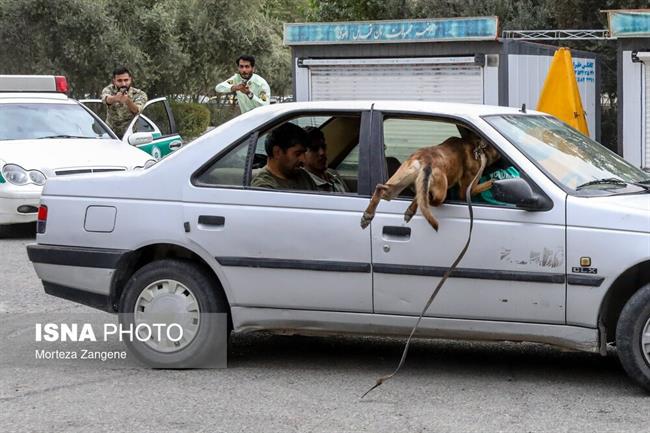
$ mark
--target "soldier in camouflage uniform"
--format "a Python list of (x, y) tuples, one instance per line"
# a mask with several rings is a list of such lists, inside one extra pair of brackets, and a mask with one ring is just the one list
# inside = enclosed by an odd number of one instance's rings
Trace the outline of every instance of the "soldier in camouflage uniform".
[(104, 88), (102, 92), (101, 98), (103, 102), (107, 107), (107, 115), (106, 122), (117, 135), (122, 138), (128, 126), (134, 117), (141, 112), (147, 100), (147, 96), (145, 92), (132, 86), (132, 77), (128, 69), (124, 67), (118, 67), (113, 72), (112, 84)]
[(263, 105), (268, 105), (270, 102), (270, 88), (267, 82), (260, 76), (255, 73), (255, 56), (242, 55), (237, 59), (238, 73), (234, 75), (227, 80), (217, 85), (215, 89), (217, 93), (231, 93), (235, 91), (241, 114)]

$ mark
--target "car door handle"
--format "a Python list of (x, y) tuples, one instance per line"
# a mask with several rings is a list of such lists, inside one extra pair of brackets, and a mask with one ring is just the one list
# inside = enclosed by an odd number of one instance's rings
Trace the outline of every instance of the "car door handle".
[(169, 148), (170, 150), (174, 150), (178, 149), (182, 146), (182, 142), (180, 141), (174, 141), (169, 144)]
[(411, 228), (407, 227), (399, 226), (384, 226), (382, 230), (382, 234), (388, 239), (395, 238), (406, 239), (410, 239), (411, 232)]
[(221, 216), (205, 215), (200, 215), (198, 219), (198, 224), (204, 226), (223, 227), (225, 224), (225, 217)]

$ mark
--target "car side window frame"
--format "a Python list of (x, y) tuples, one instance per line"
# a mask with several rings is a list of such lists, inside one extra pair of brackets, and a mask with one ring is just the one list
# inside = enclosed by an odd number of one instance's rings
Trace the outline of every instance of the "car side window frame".
[[(506, 159), (510, 165), (518, 170), (522, 179), (526, 180), (534, 191), (548, 198), (552, 202), (544, 190), (518, 165), (495, 143), (478, 128), (473, 125), (463, 118), (458, 116), (441, 114), (424, 114), (416, 112), (383, 110), (377, 113), (376, 120), (372, 126), (377, 130), (372, 134), (377, 136), (374, 152), (377, 156), (373, 160), (373, 167), (371, 167), (371, 176), (373, 185), (382, 184), (388, 180), (388, 174), (384, 163), (385, 159), (385, 150), (383, 129), (384, 121), (388, 118), (395, 118), (418, 119), (429, 121), (434, 121), (453, 122), (458, 126), (462, 126), (476, 134), (492, 146), (500, 153), (501, 157)], [(503, 209), (517, 209), (517, 208), (481, 202), (472, 202), (473, 206), (493, 207)], [(461, 204), (465, 204), (465, 202), (455, 200), (451, 201), (446, 200), (444, 204), (456, 205)], [(411, 201), (413, 197), (398, 197), (392, 200)]]
[(169, 102), (166, 98), (162, 97), (163, 98), (156, 98), (146, 103), (140, 115), (144, 115), (144, 111), (155, 104), (162, 104), (166, 119), (168, 123), (169, 129), (169, 134), (163, 134), (163, 132), (159, 125), (158, 125), (149, 117), (145, 116), (149, 121), (158, 130), (161, 135), (159, 138), (165, 138), (174, 136), (179, 134), (176, 129), (175, 120), (171, 106)]
[[(314, 109), (316, 110), (297, 111), (291, 112), (263, 124), (246, 135), (236, 140), (206, 162), (193, 172), (190, 178), (191, 184), (197, 187), (210, 188), (242, 189), (275, 193), (292, 193), (326, 195), (330, 196), (334, 193), (320, 191), (302, 190), (279, 190), (251, 187), (253, 161), (258, 140), (260, 136), (277, 126), (297, 118), (322, 115), (332, 116), (341, 115), (356, 115), (360, 117), (359, 136), (359, 166), (357, 176), (358, 185), (356, 192), (343, 193), (335, 195), (353, 197), (371, 197), (370, 184), (370, 165), (369, 161), (370, 149), (370, 110), (332, 110)], [(247, 140), (248, 140), (248, 148), (245, 166), (244, 178), (241, 185), (220, 185), (203, 183), (199, 179), (204, 172)]]
[[(161, 132), (158, 126), (149, 118), (145, 115), (144, 114), (140, 114), (135, 117), (132, 125), (131, 132), (133, 134), (141, 132), (156, 133), (161, 133)], [(137, 127), (139, 121), (142, 121), (149, 125), (152, 129), (151, 131), (136, 131), (136, 125)]]
[[(246, 182), (250, 183), (250, 179), (246, 177), (250, 177), (252, 162), (252, 156), (254, 153), (256, 141), (257, 143), (258, 132), (255, 131), (238, 139), (227, 146), (220, 152), (215, 155), (193, 172), (190, 178), (190, 182), (194, 186), (202, 188), (213, 188), (236, 189), (247, 189)], [(233, 151), (246, 142), (247, 142), (247, 154), (244, 166), (244, 172), (242, 176), (242, 185), (213, 184), (201, 182), (200, 178), (204, 173), (222, 159), (226, 157)]]

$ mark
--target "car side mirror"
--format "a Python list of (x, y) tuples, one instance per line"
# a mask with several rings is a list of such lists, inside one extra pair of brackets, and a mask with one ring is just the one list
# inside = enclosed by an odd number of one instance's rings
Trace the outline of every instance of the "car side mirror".
[(493, 196), (496, 200), (515, 205), (518, 208), (531, 211), (547, 210), (553, 207), (550, 199), (543, 195), (535, 192), (528, 183), (527, 181), (521, 178), (510, 178), (512, 179), (495, 180), (491, 189)]
[(128, 138), (128, 143), (133, 146), (136, 146), (151, 143), (154, 139), (152, 133), (146, 132), (139, 132), (131, 134)]

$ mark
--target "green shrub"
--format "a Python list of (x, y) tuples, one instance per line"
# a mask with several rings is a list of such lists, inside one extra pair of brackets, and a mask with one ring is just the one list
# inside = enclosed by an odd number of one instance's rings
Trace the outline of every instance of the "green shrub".
[(239, 107), (235, 104), (208, 103), (206, 105), (210, 111), (211, 115), (210, 125), (216, 127), (239, 115), (240, 111)]
[(197, 137), (205, 132), (210, 124), (210, 120), (211, 114), (209, 109), (204, 105), (196, 103), (187, 103), (173, 102), (171, 105), (175, 120), (177, 129), (185, 142)]

